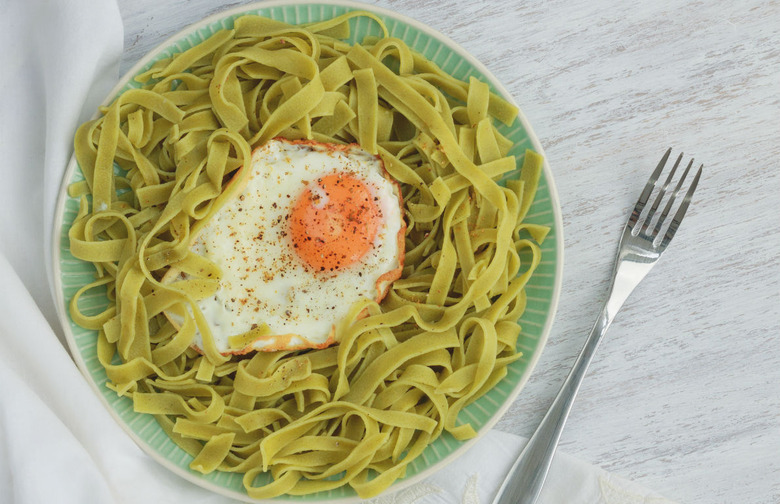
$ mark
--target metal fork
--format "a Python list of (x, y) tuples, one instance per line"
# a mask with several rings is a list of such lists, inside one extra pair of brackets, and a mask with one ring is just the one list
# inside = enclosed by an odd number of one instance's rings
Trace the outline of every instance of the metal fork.
[[(512, 467), (492, 504), (533, 504), (539, 496), (564, 426), (583, 378), (599, 344), (616, 314), (628, 297), (659, 259), (676, 232), (685, 214), (698, 183), (703, 168), (701, 164), (665, 232), (661, 232), (694, 163), (691, 159), (658, 216), (654, 219), (666, 195), (684, 154), (680, 154), (664, 182), (660, 184), (660, 178), (671, 152), (671, 147), (666, 152), (651, 176), (640, 196), (622, 233), (613, 270), (610, 290), (600, 314), (569, 374), (544, 418)], [(650, 198), (655, 191), (656, 195), (651, 206), (643, 213)]]

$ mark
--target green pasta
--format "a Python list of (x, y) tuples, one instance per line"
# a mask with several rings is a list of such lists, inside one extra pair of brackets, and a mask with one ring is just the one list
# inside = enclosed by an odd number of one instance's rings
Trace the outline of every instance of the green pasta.
[[(152, 414), (172, 439), (194, 457), (190, 467), (198, 472), (226, 471), (243, 473), (245, 490), (254, 498), (313, 493), (349, 485), (363, 498), (375, 496), (405, 474), (406, 466), (445, 430), (461, 440), (477, 434), (469, 424), (458, 424), (458, 413), (506, 375), (506, 365), (522, 356), (516, 349), (525, 302), (524, 287), (541, 260), (540, 246), (549, 229), (524, 222), (542, 171), (542, 157), (527, 150), (518, 178), (501, 187), (496, 180), (517, 168), (510, 141), (499, 133), (494, 120), (511, 124), (519, 111), (475, 78), (458, 81), (387, 33), (382, 20), (367, 12), (352, 12), (333, 19), (300, 27), (256, 16), (239, 17), (232, 30), (222, 30), (193, 48), (160, 61), (135, 78), (143, 87), (126, 91), (76, 132), (75, 153), (86, 181), (70, 187), (69, 195), (80, 198), (79, 213), (69, 233), (71, 254), (96, 266), (96, 280), (78, 291), (69, 303), (73, 322), (98, 332), (97, 352), (113, 391), (132, 397), (135, 411)], [(338, 345), (317, 350), (220, 355), (196, 302), (218, 289), (219, 268), (189, 250), (191, 239), (241, 184), (226, 182), (249, 173), (238, 169), (250, 160), (252, 149), (276, 137), (343, 144), (354, 143), (382, 158), (387, 172), (401, 184), (407, 225), (405, 267), (382, 304), (367, 299), (355, 304), (335, 329)], [(385, 36), (351, 46), (340, 40), (349, 35), (348, 19), (364, 15), (379, 23)], [(107, 288), (109, 307), (101, 313), (86, 315), (79, 308), (79, 297), (96, 287)], [(187, 273), (189, 280), (170, 284), (162, 280), (170, 269)], [(190, 348), (196, 330), (203, 336), (203, 355)], [(271, 473), (272, 483), (256, 485), (257, 474)], [(164, 313), (174, 313), (184, 322), (175, 328)], [(521, 251), (530, 252), (531, 262), (521, 262)]]

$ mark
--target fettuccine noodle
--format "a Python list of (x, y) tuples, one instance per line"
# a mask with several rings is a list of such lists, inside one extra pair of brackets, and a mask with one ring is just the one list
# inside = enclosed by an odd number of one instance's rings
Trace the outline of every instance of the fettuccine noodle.
[[(519, 175), (502, 187), (496, 180), (517, 168), (510, 141), (499, 133), (493, 121), (515, 122), (518, 111), (473, 76), (468, 83), (452, 78), (398, 39), (391, 38), (380, 19), (365, 11), (301, 27), (255, 16), (237, 18), (233, 29), (219, 31), (196, 47), (159, 61), (135, 79), (143, 86), (123, 92), (98, 118), (79, 127), (74, 150), (86, 181), (70, 186), (70, 196), (80, 198), (80, 210), (69, 234), (72, 255), (95, 264), (97, 280), (78, 291), (69, 305), (75, 323), (98, 332), (97, 353), (114, 391), (132, 397), (136, 412), (152, 414), (175, 442), (195, 458), (189, 467), (204, 474), (216, 470), (242, 473), (245, 489), (254, 498), (313, 493), (350, 484), (363, 499), (378, 494), (403, 475), (408, 464), (445, 430), (461, 441), (477, 434), (469, 424), (458, 424), (458, 413), (505, 376), (507, 364), (521, 357), (515, 347), (526, 302), (524, 287), (539, 262), (546, 228), (524, 223), (540, 177), (542, 158), (528, 150)], [(195, 230), (232, 196), (231, 176), (250, 159), (252, 149), (275, 137), (358, 144), (381, 157), (389, 173), (402, 184), (407, 229), (405, 270), (381, 305), (369, 300), (357, 303), (335, 329), (339, 345), (320, 350), (256, 353), (244, 356), (220, 355), (195, 301), (216, 291), (220, 269), (188, 249)], [(345, 43), (350, 17), (366, 16), (379, 23), (386, 36), (352, 46)], [(106, 287), (110, 303), (105, 312), (85, 314), (79, 308), (79, 297), (97, 287)], [(188, 273), (190, 280), (167, 285), (161, 279), (170, 268)], [(203, 355), (190, 347), (196, 330), (204, 337)], [(167, 310), (185, 321), (176, 329), (165, 316)], [(271, 472), (271, 483), (256, 484), (256, 475)], [(521, 251), (530, 252), (531, 261), (521, 261)]]

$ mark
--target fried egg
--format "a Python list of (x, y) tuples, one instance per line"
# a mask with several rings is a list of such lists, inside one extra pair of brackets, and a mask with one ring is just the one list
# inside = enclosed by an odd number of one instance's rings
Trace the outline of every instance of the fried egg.
[[(316, 142), (275, 139), (254, 150), (245, 183), (200, 229), (191, 244), (191, 250), (215, 263), (222, 272), (216, 295), (196, 302), (208, 325), (217, 349), (223, 354), (327, 347), (335, 342), (335, 325), (345, 317), (355, 302), (365, 298), (381, 301), (394, 281), (402, 275), (405, 226), (402, 213), (402, 200), (399, 185), (386, 173), (381, 159), (353, 145), (348, 146)], [(198, 350), (203, 348), (202, 335), (196, 331), (193, 346)], [(175, 317), (168, 316), (176, 326)]]

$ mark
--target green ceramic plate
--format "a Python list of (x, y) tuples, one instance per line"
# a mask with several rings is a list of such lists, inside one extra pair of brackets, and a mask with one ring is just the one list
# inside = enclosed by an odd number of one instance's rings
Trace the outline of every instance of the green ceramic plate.
[[(70, 254), (67, 234), (78, 211), (78, 201), (66, 195), (68, 184), (84, 179), (73, 157), (65, 173), (55, 216), (54, 263), (59, 314), (74, 359), (118, 422), (141, 447), (164, 466), (196, 484), (231, 497), (252, 502), (244, 491), (240, 474), (215, 472), (205, 476), (190, 470), (188, 466), (192, 458), (169, 439), (152, 416), (135, 413), (130, 399), (118, 396), (106, 387), (106, 374), (96, 357), (96, 333), (73, 324), (66, 305), (77, 289), (93, 280), (94, 266), (76, 259)], [(182, 31), (151, 52), (124, 76), (105, 102), (109, 103), (119, 94), (135, 86), (131, 77), (149, 68), (157, 60), (188, 49), (223, 28), (231, 28), (236, 17), (247, 14), (257, 14), (295, 24), (328, 19), (352, 10), (370, 10), (383, 19), (391, 35), (401, 39), (455, 77), (466, 80), (472, 75), (490, 84), (494, 91), (513, 101), (506, 91), (482, 65), (451, 40), (420, 23), (390, 11), (351, 2), (314, 3), (289, 1), (279, 2), (270, 1), (220, 13)], [(553, 228), (543, 245), (543, 261), (527, 286), (528, 306), (520, 322), (523, 329), (517, 345), (525, 356), (509, 366), (507, 376), (488, 393), (462, 411), (459, 418), (460, 423), (470, 422), (481, 435), (487, 432), (505, 412), (523, 387), (540, 355), (548, 334), (556, 308), (562, 273), (562, 225), (557, 195), (549, 167), (546, 163), (535, 201), (529, 212), (528, 221), (549, 226)], [(464, 452), (476, 439), (461, 443), (445, 433), (408, 467), (407, 476), (393, 485), (390, 490), (397, 490), (420, 480)], [(543, 150), (526, 119), (521, 114), (510, 127), (501, 126), (500, 131), (515, 143), (511, 153), (521, 158), (527, 147), (543, 154)], [(311, 502), (355, 502), (359, 500), (349, 487), (302, 497), (278, 497), (274, 502), (306, 501)], [(378, 25), (365, 17), (351, 20), (351, 43), (361, 41), (365, 35), (381, 35)], [(82, 297), (81, 307), (86, 311), (100, 309), (108, 303), (103, 293)]]

